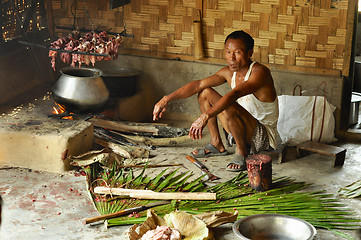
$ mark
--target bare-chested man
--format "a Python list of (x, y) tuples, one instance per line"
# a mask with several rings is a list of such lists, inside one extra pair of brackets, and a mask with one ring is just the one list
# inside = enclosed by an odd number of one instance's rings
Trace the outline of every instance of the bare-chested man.
[[(235, 158), (225, 168), (230, 171), (242, 171), (246, 169), (245, 157), (249, 154), (254, 154), (263, 150), (276, 149), (278, 136), (277, 128), (278, 112), (278, 102), (273, 80), (270, 71), (266, 66), (252, 61), (251, 57), (253, 53), (254, 41), (250, 35), (243, 31), (236, 31), (227, 36), (225, 43), (225, 55), (228, 65), (217, 72), (213, 75), (203, 79), (190, 82), (172, 93), (164, 97), (155, 105), (153, 113), (153, 121), (161, 118), (169, 102), (173, 100), (187, 98), (198, 93), (198, 100), (202, 114), (192, 124), (189, 131), (189, 136), (194, 140), (202, 138), (202, 131), (207, 125), (211, 135), (211, 143), (201, 149), (194, 150), (191, 155), (197, 158), (204, 157), (225, 155), (228, 153), (221, 139), (216, 117), (218, 117), (226, 133), (228, 145), (236, 144)], [(233, 90), (222, 96), (212, 88), (227, 82)]]

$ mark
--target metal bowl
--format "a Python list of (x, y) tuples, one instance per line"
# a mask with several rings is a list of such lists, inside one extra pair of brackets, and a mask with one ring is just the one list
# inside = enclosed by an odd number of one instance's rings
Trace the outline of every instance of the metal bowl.
[(254, 240), (280, 240), (278, 239), (287, 240), (312, 240), (316, 236), (317, 232), (315, 228), (309, 223), (301, 219), (295, 217), (283, 215), (275, 214), (258, 214), (245, 217), (236, 221), (233, 226), (233, 231), (240, 239), (247, 240), (251, 239)]

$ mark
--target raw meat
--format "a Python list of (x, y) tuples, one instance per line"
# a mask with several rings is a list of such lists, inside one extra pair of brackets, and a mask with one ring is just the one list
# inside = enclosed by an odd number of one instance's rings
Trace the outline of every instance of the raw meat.
[[(74, 31), (66, 37), (62, 37), (55, 41), (51, 43), (51, 48), (55, 49), (71, 51), (72, 52), (60, 52), (60, 57), (63, 62), (71, 65), (69, 66), (75, 67), (77, 63), (80, 68), (82, 64), (88, 65), (92, 64), (94, 66), (95, 62), (104, 60), (106, 61), (117, 58), (118, 54), (118, 49), (122, 43), (122, 39), (120, 35), (113, 37), (108, 37), (108, 33), (104, 31), (98, 34), (93, 31), (86, 33), (82, 38), (78, 31)], [(49, 56), (51, 59), (51, 65), (55, 72), (55, 69), (56, 58), (59, 52), (54, 50), (49, 50)], [(107, 54), (110, 56), (100, 56), (90, 55), (97, 53), (103, 54)], [(71, 53), (77, 51), (91, 54), (77, 54)]]
[(157, 228), (156, 229), (147, 231), (142, 237), (141, 240), (181, 240), (181, 235), (177, 229), (171, 228), (167, 226), (157, 226)]

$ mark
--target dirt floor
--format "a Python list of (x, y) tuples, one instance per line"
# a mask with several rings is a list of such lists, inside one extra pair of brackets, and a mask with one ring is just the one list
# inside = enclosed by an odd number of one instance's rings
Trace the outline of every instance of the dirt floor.
[[(75, 170), (60, 174), (56, 174), (2, 166), (0, 170), (0, 193), (4, 199), (2, 219), (2, 224), (0, 230), (0, 240), (27, 239), (118, 239), (129, 226), (105, 228), (103, 224), (90, 226), (83, 223), (84, 219), (99, 215), (95, 209), (88, 195), (85, 177)], [(314, 184), (310, 190), (325, 190), (341, 200), (350, 209), (354, 211), (354, 217), (361, 219), (361, 199), (343, 199), (337, 196), (338, 189), (361, 179), (361, 142), (337, 142), (336, 145), (347, 149), (345, 164), (341, 167), (333, 167), (331, 157), (318, 154), (314, 154), (301, 158), (296, 158), (293, 149), (289, 150), (286, 162), (279, 164), (276, 156), (272, 163), (274, 177), (286, 176)], [(184, 170), (192, 170), (197, 177), (202, 173), (185, 158), (194, 148), (200, 147), (209, 142), (209, 136), (206, 131), (205, 137), (201, 140), (187, 143), (174, 147), (160, 147), (151, 151), (152, 156), (149, 161), (153, 164), (181, 163)], [(203, 162), (210, 170), (214, 174), (220, 177), (222, 182), (235, 176), (236, 173), (231, 173), (225, 170), (226, 165), (234, 156), (231, 154), (224, 157), (212, 157)], [(237, 238), (232, 231), (232, 224), (226, 224), (214, 230), (216, 240), (232, 240)], [(328, 230), (317, 229), (317, 239), (329, 240), (336, 239), (344, 239)], [(348, 231), (347, 234), (355, 239), (360, 239), (355, 231)], [(161, 169), (151, 169), (147, 174), (154, 174)], [(230, 153), (234, 153), (234, 148), (228, 148)]]

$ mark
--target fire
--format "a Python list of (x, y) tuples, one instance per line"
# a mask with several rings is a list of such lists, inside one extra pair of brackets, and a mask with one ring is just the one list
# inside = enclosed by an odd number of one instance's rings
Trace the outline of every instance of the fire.
[[(57, 103), (54, 104), (57, 106), (53, 106), (53, 112), (51, 113), (56, 114), (58, 114), (56, 115), (62, 114), (66, 112), (66, 110), (65, 106)], [(63, 115), (62, 119), (66, 119), (73, 120), (73, 117), (71, 116), (66, 116), (68, 115), (64, 116)], [(74, 113), (69, 113), (69, 115), (71, 115)]]
[(65, 112), (66, 110), (65, 111), (65, 106), (61, 105), (62, 104), (55, 103), (56, 106), (53, 107), (53, 114), (61, 114)]

